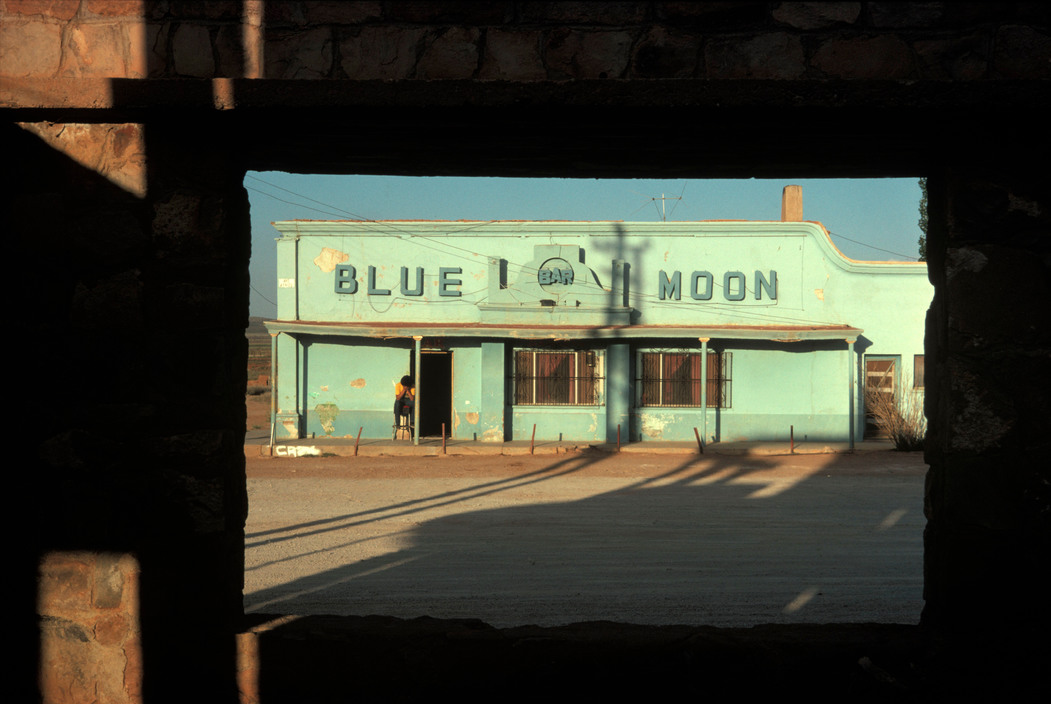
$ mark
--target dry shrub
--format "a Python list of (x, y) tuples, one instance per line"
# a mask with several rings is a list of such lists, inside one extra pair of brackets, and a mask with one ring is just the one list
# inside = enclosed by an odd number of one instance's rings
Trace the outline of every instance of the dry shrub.
[(894, 394), (866, 391), (865, 397), (866, 411), (872, 416), (877, 427), (893, 441), (896, 451), (914, 451), (924, 449), (926, 430), (926, 419), (923, 407), (923, 391), (912, 388), (911, 379), (903, 373), (900, 387), (896, 388)]

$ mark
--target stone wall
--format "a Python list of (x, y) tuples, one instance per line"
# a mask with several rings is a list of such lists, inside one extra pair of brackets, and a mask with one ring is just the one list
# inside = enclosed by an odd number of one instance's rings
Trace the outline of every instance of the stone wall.
[(179, 2), (6, 0), (3, 5), (0, 56), (5, 76), (24, 78), (104, 77), (115, 78), (238, 78), (372, 80), (498, 80), (520, 82), (596, 79), (873, 80), (935, 79), (960, 81), (1047, 78), (1051, 70), (1046, 61), (1051, 41), (1046, 32), (1046, 12), (1039, 3), (834, 3), (546, 2), (340, 2), (331, 0), (215, 2)]
[(1049, 449), (1047, 280), (1050, 261), (1047, 114), (1051, 73), (1051, 22), (1040, 3), (322, 2), (178, 2), (0, 0), (0, 93), (5, 161), (16, 177), (5, 220), (39, 272), (29, 300), (30, 413), (33, 539), (17, 579), (27, 618), (19, 635), (36, 643), (50, 700), (132, 702), (144, 697), (188, 700), (200, 691), (236, 697), (234, 637), (239, 621), (246, 498), (242, 452), (248, 239), (247, 200), (240, 181), (246, 169), (375, 173), (601, 176), (930, 176), (930, 273), (937, 290), (927, 322), (928, 413), (930, 420), (925, 622), (936, 633), (984, 634), (960, 645), (1023, 643), (1023, 635), (1048, 626), (1046, 562), (1051, 502), (1041, 461)]

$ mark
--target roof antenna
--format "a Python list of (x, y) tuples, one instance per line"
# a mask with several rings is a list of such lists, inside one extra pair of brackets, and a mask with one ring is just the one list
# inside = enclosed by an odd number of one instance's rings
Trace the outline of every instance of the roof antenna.
[[(660, 198), (654, 197), (650, 198), (649, 200), (654, 203), (662, 222), (666, 222), (669, 214), (666, 210), (666, 201), (672, 200), (677, 201), (682, 201), (686, 186), (686, 182), (684, 182), (682, 191), (678, 197), (668, 197), (664, 192)], [(677, 202), (672, 209), (672, 213), (673, 213), (678, 204)], [(660, 206), (656, 205), (658, 201), (660, 201)]]

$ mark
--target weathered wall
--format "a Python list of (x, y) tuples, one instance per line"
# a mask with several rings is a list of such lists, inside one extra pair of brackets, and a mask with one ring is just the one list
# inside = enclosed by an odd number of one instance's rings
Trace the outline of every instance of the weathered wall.
[[(6, 220), (18, 242), (59, 271), (40, 279), (26, 345), (36, 365), (29, 412), (37, 538), (18, 572), (27, 616), (35, 609), (38, 561), (47, 584), (75, 553), (86, 574), (110, 574), (110, 564), (131, 565), (126, 582), (139, 584), (140, 619), (116, 640), (91, 624), (136, 611), (124, 599), (45, 600), (45, 633), (28, 617), (20, 636), (58, 646), (77, 667), (46, 669), (44, 688), (77, 700), (136, 701), (139, 679), (125, 650), (141, 642), (143, 692), (185, 700), (204, 687), (234, 696), (234, 656), (245, 504), (241, 454), (248, 246), (247, 202), (239, 180), (246, 168), (384, 173), (615, 176), (797, 176), (930, 175), (931, 273), (937, 292), (928, 320), (928, 405), (930, 425), (925, 621), (942, 632), (972, 633), (974, 619), (1005, 637), (958, 643), (1020, 643), (1025, 626), (1047, 629), (1048, 484), (1040, 462), (1047, 454), (1049, 200), (1046, 127), (1051, 37), (1044, 3), (499, 3), (169, 2), (2, 0), (0, 7), (0, 103), (5, 161), (18, 167)], [(123, 671), (122, 684), (96, 673)]]

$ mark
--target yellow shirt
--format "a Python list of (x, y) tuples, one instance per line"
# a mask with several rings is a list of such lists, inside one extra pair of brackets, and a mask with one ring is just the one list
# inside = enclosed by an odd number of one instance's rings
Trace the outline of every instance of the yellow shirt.
[(410, 387), (406, 388), (399, 382), (395, 384), (396, 398), (401, 398), (404, 391), (409, 400), (414, 400), (414, 388)]

